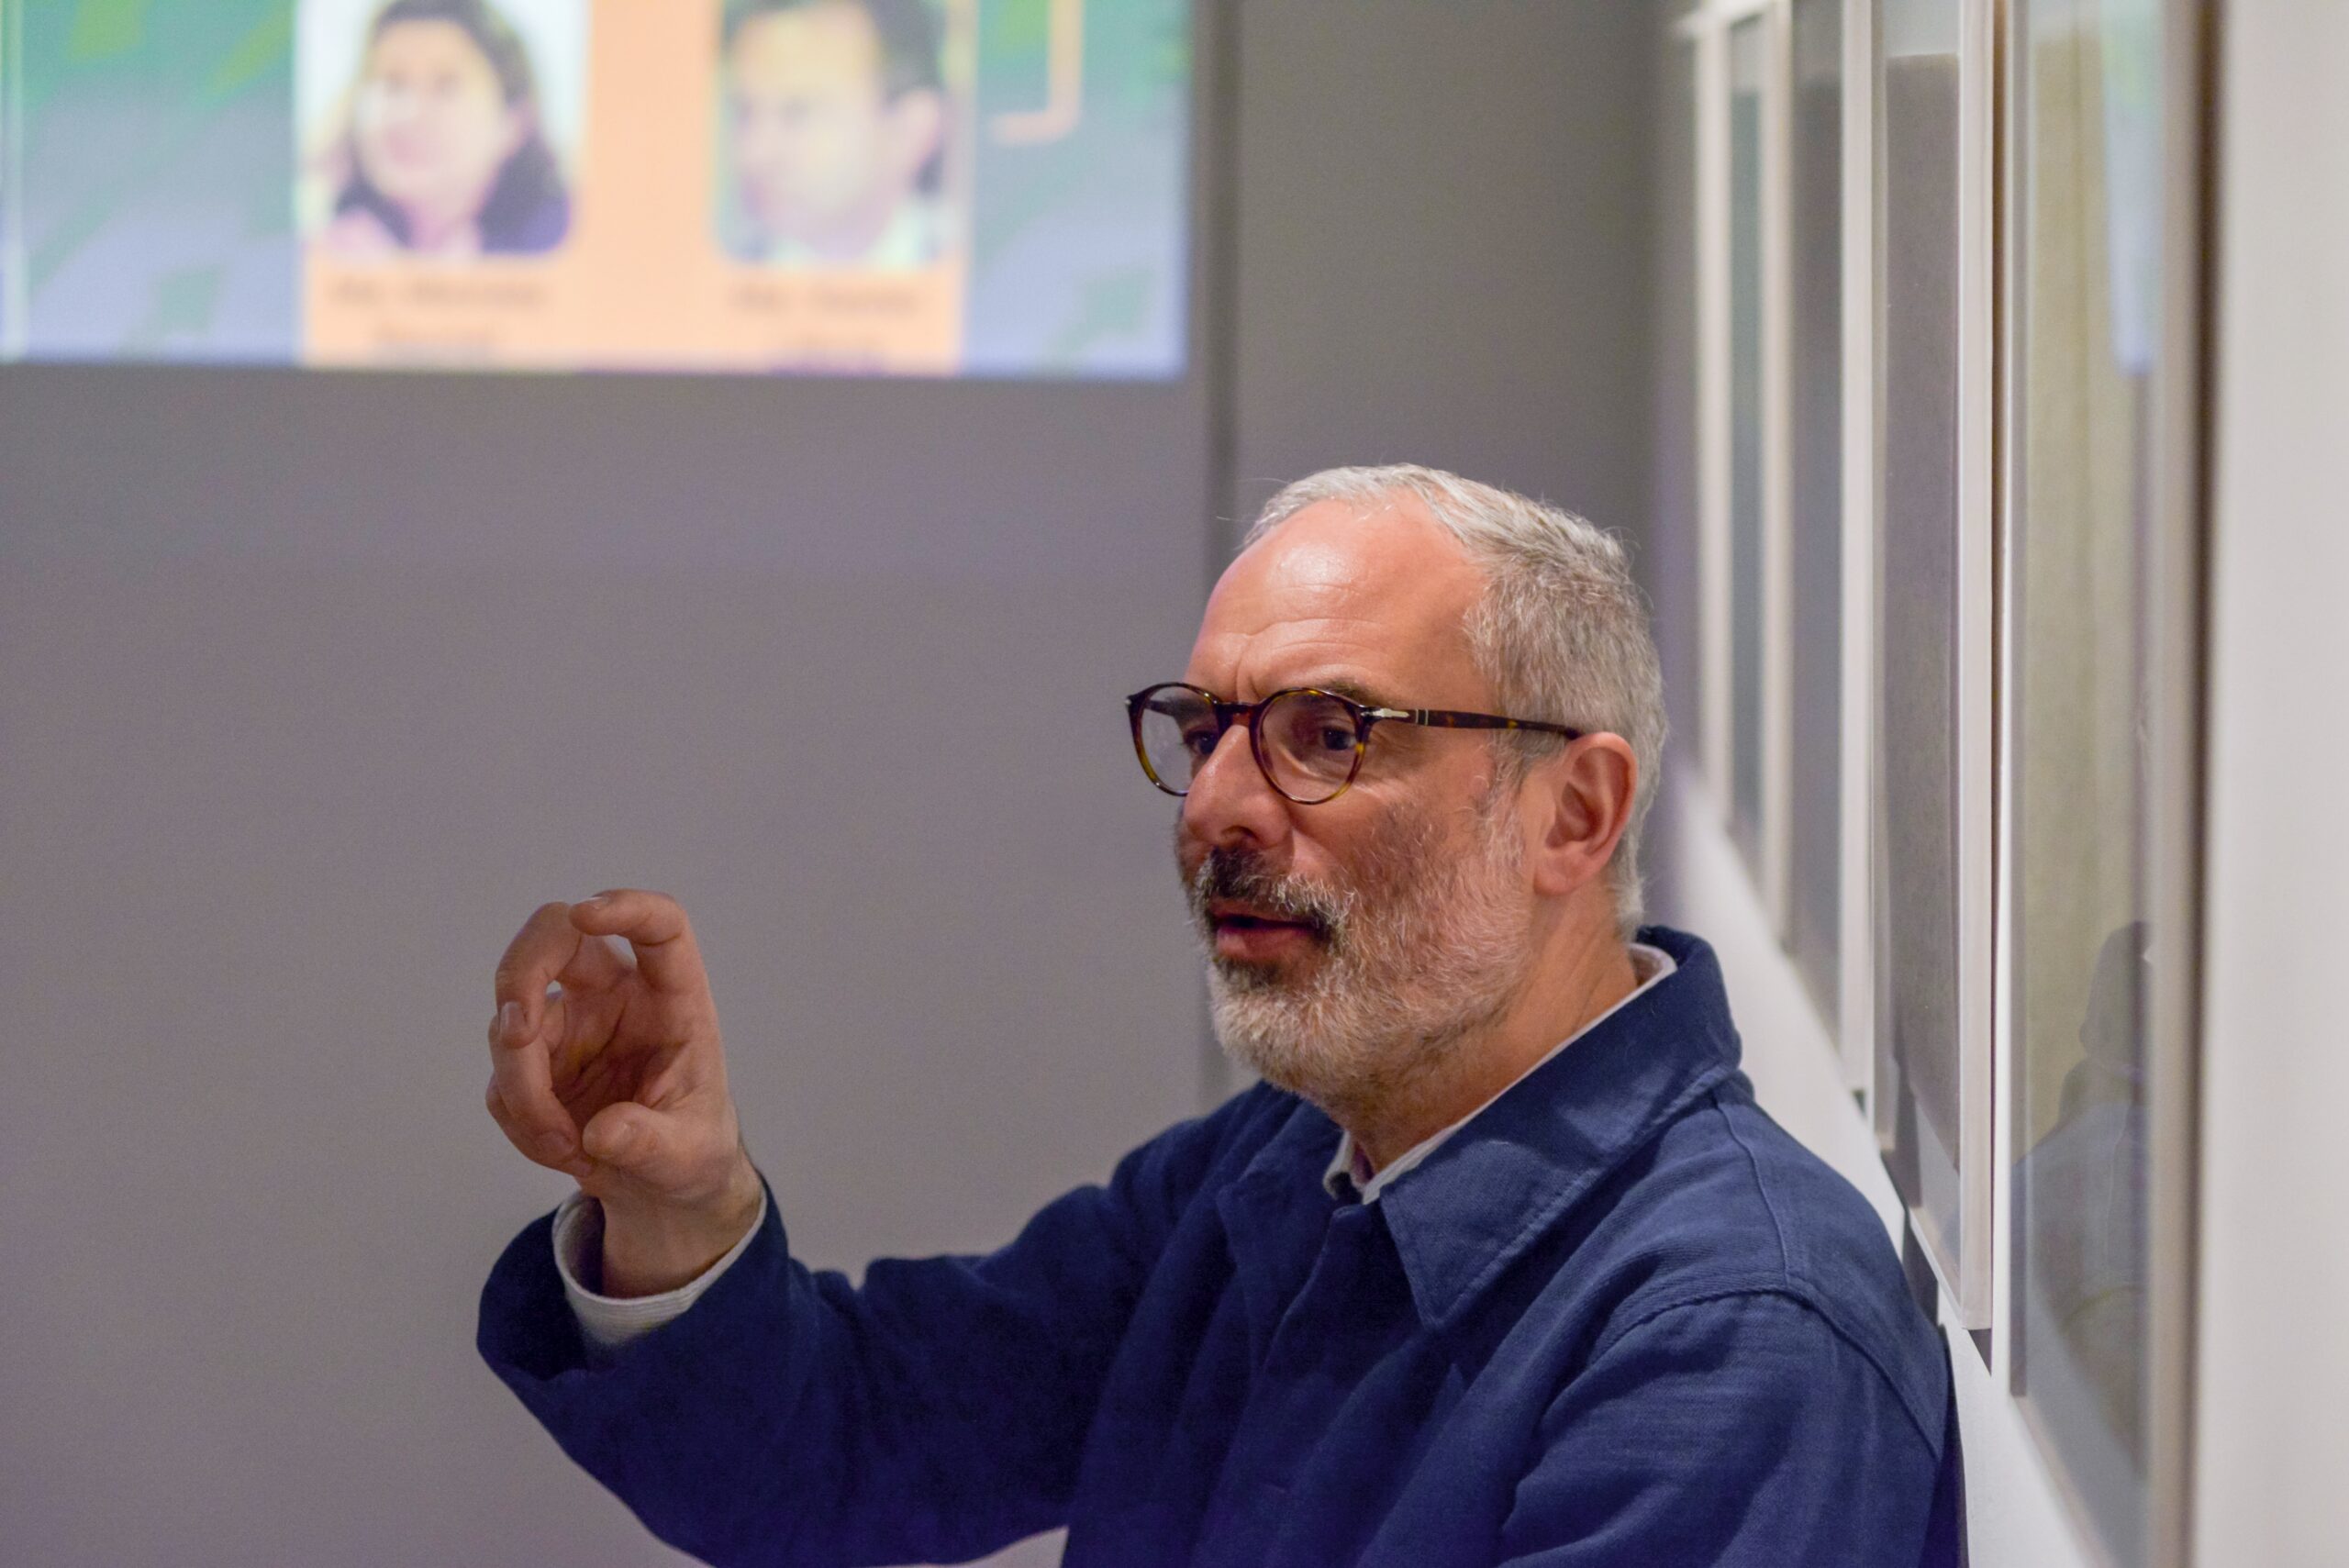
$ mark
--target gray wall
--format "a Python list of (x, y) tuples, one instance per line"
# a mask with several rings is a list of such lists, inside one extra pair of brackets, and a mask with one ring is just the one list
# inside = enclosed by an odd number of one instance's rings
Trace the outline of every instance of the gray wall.
[(512, 1155), (481, 1111), (490, 965), (531, 905), (619, 882), (670, 888), (695, 912), (711, 958), (749, 1138), (812, 1262), (983, 1244), (1198, 1101), (1197, 995), (1166, 859), (1164, 806), (1134, 771), (1116, 697), (1183, 658), (1202, 579), (1200, 415), (1181, 391), (454, 381), (39, 370), (0, 376), (0, 802), (7, 1092), (0, 1101), (0, 1250), (14, 1284), (0, 1368), (0, 1558), (53, 1564), (660, 1561), (638, 1526), (565, 1462), (476, 1360), (470, 1340), (478, 1282), (505, 1240), (569, 1185)]
[(1242, 5), (1237, 381), (1239, 490), (1244, 517), (1281, 483), (1330, 463), (1413, 460), (1548, 497), (1639, 540), (1645, 515), (1648, 395), (1650, 6), (1623, 0), (1260, 0)]
[[(1115, 697), (1182, 664), (1224, 515), (1314, 465), (1410, 457), (1542, 492), (1636, 532), (1644, 500), (1645, 63), (1631, 5), (1250, 2), (1240, 45), (1234, 400), (1211, 409), (1207, 389), (373, 376), (32, 368), (0, 372), (0, 1206), (10, 1330), (0, 1341), (0, 1556), (50, 1564), (670, 1561), (544, 1438), (473, 1355), (473, 1295), (497, 1249), (568, 1186), (511, 1154), (480, 1109), (490, 963), (533, 903), (615, 883), (649, 882), (687, 900), (712, 961), (749, 1138), (812, 1262), (985, 1245), (1204, 1097), (1194, 967), (1166, 864), (1167, 806), (1132, 772)], [(1230, 420), (1238, 497), (1214, 475), (1213, 418)]]

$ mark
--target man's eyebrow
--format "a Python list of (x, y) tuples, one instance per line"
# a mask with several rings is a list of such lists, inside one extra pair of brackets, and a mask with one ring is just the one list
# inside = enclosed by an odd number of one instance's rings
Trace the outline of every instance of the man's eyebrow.
[(1300, 684), (1348, 698), (1366, 707), (1400, 707), (1359, 682), (1342, 676), (1327, 679), (1305, 681)]

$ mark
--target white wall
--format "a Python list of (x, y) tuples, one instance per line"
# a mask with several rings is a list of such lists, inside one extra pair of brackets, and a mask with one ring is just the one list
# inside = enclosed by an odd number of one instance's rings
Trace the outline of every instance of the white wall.
[(2215, 480), (2212, 531), (2198, 1466), (2194, 1532), (2201, 1568), (2330, 1568), (2349, 1557), (2349, 1171), (2341, 1118), (2349, 1102), (2349, 1031), (2341, 997), (2342, 954), (2349, 943), (2349, 6), (2287, 0), (2244, 0), (2227, 8), (2222, 40)]

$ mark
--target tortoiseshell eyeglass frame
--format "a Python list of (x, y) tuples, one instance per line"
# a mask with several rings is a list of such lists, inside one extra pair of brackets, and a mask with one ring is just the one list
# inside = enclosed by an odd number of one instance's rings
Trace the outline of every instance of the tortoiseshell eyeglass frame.
[[(1201, 687), (1180, 682), (1157, 684), (1125, 698), (1136, 756), (1150, 782), (1163, 793), (1179, 798), (1188, 794), (1188, 787), (1175, 788), (1152, 764), (1141, 729), (1150, 701), (1163, 691), (1178, 690), (1193, 694), (1206, 703), (1215, 727), (1212, 751), (1235, 722), (1247, 725), (1251, 753), (1267, 784), (1285, 798), (1300, 805), (1326, 804), (1345, 794), (1359, 774), (1373, 727), (1382, 721), (1454, 729), (1520, 730), (1555, 734), (1570, 742), (1583, 738), (1586, 731), (1555, 723), (1459, 710), (1408, 709), (1368, 706), (1339, 693), (1313, 687), (1284, 688), (1254, 703), (1230, 702)], [(1354, 720), (1355, 740), (1347, 777), (1330, 794), (1307, 799), (1292, 794), (1281, 786), (1264, 752), (1259, 716), (1282, 699), (1300, 695), (1326, 698), (1341, 706)]]

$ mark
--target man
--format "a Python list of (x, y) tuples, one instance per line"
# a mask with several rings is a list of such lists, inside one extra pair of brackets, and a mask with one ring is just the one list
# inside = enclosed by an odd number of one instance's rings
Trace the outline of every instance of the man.
[(947, 110), (941, 73), (939, 29), (929, 0), (739, 0), (729, 7), (725, 32), (727, 141), (736, 214), (727, 244), (742, 260), (788, 266), (898, 270), (928, 266), (944, 248), (944, 226), (940, 201)]
[(709, 997), (685, 915), (666, 898), (630, 890), (537, 912), (499, 967), (490, 1111), (524, 1153), (577, 1176), (582, 1193), (516, 1240), (484, 1290), (481, 1349), (556, 1439), (665, 1540), (721, 1563), (955, 1562), (1065, 1522), (1069, 1564), (1900, 1565), (1954, 1560), (1954, 1448), (1946, 1362), (1871, 1209), (1753, 1106), (1712, 953), (1693, 937), (1639, 925), (1638, 833), (1663, 738), (1660, 680), (1643, 611), (1616, 544), (1579, 519), (1432, 470), (1327, 472), (1276, 496), (1212, 595), (1184, 679), (1130, 698), (1137, 751), (1154, 784), (1181, 798), (1175, 855), (1205, 940), (1217, 1031), (1263, 1084), (1129, 1155), (1108, 1184), (1060, 1198), (995, 1255), (874, 1263), (861, 1290), (792, 1261), (772, 1196), (740, 1146)]

